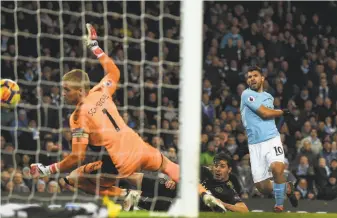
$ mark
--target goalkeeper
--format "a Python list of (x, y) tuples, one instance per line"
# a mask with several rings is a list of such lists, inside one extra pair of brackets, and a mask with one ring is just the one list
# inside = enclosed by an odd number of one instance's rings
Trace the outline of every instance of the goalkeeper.
[[(128, 178), (139, 170), (160, 171), (166, 174), (175, 182), (179, 182), (179, 166), (164, 156), (156, 149), (143, 141), (140, 136), (125, 123), (112, 99), (112, 96), (116, 90), (120, 76), (120, 72), (112, 59), (108, 57), (98, 45), (96, 31), (91, 24), (86, 24), (88, 34), (85, 41), (88, 47), (99, 60), (106, 74), (99, 84), (90, 89), (90, 81), (87, 73), (79, 69), (72, 70), (64, 75), (62, 79), (63, 95), (66, 103), (72, 105), (76, 105), (76, 109), (72, 114), (70, 118), (70, 126), (72, 133), (72, 150), (71, 154), (61, 161), (45, 167), (42, 163), (36, 163), (31, 165), (31, 172), (34, 177), (44, 177), (52, 174), (66, 172), (72, 169), (76, 166), (80, 166), (86, 156), (87, 146), (94, 151), (100, 152), (102, 148), (106, 150), (109, 156), (105, 156), (102, 160), (82, 166), (75, 170), (66, 178), (66, 182), (79, 188), (85, 191), (97, 194), (113, 196), (127, 196), (127, 191), (114, 186), (114, 179), (103, 179), (96, 185), (96, 178), (91, 179), (85, 179), (82, 177), (83, 173), (95, 173), (100, 172), (104, 174), (115, 175), (115, 178), (120, 179)], [(205, 194), (209, 204), (218, 205), (214, 197), (208, 194)], [(206, 191), (200, 184), (200, 194)], [(94, 191), (99, 184), (99, 192)], [(136, 195), (133, 191), (128, 193)]]

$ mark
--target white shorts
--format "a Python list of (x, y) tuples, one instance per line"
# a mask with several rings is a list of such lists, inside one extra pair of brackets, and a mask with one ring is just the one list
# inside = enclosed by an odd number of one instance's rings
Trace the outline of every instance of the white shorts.
[(276, 136), (276, 137), (260, 143), (254, 144), (249, 145), (250, 161), (251, 165), (251, 169), (254, 182), (255, 183), (265, 180), (272, 177), (272, 172), (271, 174), (270, 167), (271, 163), (276, 162), (284, 162), (284, 153), (283, 146), (281, 141), (280, 136)]

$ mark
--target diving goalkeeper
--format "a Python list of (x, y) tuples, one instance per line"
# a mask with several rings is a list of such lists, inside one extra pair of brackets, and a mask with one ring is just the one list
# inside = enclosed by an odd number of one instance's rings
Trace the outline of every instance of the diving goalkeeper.
[[(64, 75), (62, 79), (63, 95), (66, 103), (72, 105), (76, 105), (76, 109), (72, 114), (70, 118), (70, 126), (72, 133), (72, 153), (60, 162), (45, 166), (41, 163), (36, 163), (31, 165), (31, 172), (34, 177), (42, 177), (61, 172), (66, 172), (77, 166), (81, 166), (75, 170), (64, 180), (71, 185), (74, 185), (85, 191), (97, 194), (115, 196), (127, 196), (127, 191), (111, 185), (113, 182), (103, 187), (99, 186), (99, 193), (96, 193), (96, 187), (102, 183), (96, 184), (96, 178), (90, 179), (81, 179), (83, 173), (88, 173), (92, 174), (97, 173), (110, 174), (115, 175), (115, 179), (124, 179), (129, 177), (139, 170), (160, 171), (166, 174), (175, 182), (179, 182), (179, 166), (164, 156), (156, 149), (143, 141), (141, 137), (125, 123), (123, 119), (120, 115), (114, 102), (111, 96), (115, 93), (120, 77), (120, 72), (112, 59), (108, 57), (98, 45), (96, 31), (91, 24), (85, 24), (88, 32), (85, 42), (87, 46), (93, 53), (97, 57), (105, 72), (105, 76), (97, 85), (90, 89), (90, 81), (87, 73), (80, 69), (74, 69)], [(109, 155), (101, 160), (83, 166), (80, 165), (86, 156), (87, 147), (94, 151), (100, 152), (103, 147)], [(205, 199), (209, 204), (217, 206), (217, 203), (212, 195), (206, 194), (206, 190), (200, 185), (200, 193), (204, 193)], [(113, 179), (107, 179), (106, 182), (113, 181)]]

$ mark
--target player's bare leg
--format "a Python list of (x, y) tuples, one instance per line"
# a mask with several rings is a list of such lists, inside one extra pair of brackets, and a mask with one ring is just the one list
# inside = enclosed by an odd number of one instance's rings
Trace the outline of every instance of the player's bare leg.
[[(205, 204), (212, 208), (214, 210), (221, 212), (225, 212), (227, 211), (221, 202), (211, 194), (207, 193), (207, 190), (200, 183), (199, 185), (199, 193), (201, 197)], [(180, 171), (179, 166), (168, 159), (167, 157), (163, 156), (163, 161), (160, 170), (161, 171), (169, 176), (174, 182), (178, 183), (179, 181)]]
[(110, 177), (112, 178), (100, 176), (93, 174), (89, 174), (92, 172), (101, 169), (101, 161), (97, 161), (80, 167), (74, 170), (64, 179), (66, 183), (76, 188), (78, 188), (87, 193), (92, 194), (105, 195), (114, 197), (117, 196), (126, 196), (126, 191), (115, 186), (116, 182), (116, 178)]
[(163, 157), (162, 164), (159, 170), (168, 175), (174, 182), (178, 183), (179, 181), (180, 174), (180, 170), (179, 165), (174, 163), (168, 159), (168, 158), (163, 155), (161, 156)]
[(141, 189), (143, 177), (143, 173), (135, 173), (125, 178), (120, 178), (115, 175), (109, 174), (101, 174), (100, 176), (93, 174), (89, 174), (94, 170), (100, 169), (100, 165), (95, 162), (90, 164), (86, 166), (88, 167), (82, 166), (72, 172), (70, 175), (66, 177), (67, 183), (82, 190), (87, 193), (100, 195), (104, 196), (106, 195), (112, 197), (124, 197), (123, 205), (123, 210), (127, 211), (132, 210), (137, 210), (142, 191), (136, 190), (122, 189), (117, 186), (119, 181), (123, 180), (127, 181), (133, 185), (137, 187), (137, 189)]
[(270, 167), (271, 168), (274, 180), (274, 182), (279, 184), (287, 182), (286, 181), (286, 180), (284, 176), (284, 173), (285, 167), (284, 163), (280, 162), (273, 162)]
[[(167, 157), (163, 156), (163, 162), (161, 167), (160, 170), (161, 171), (169, 176), (174, 182), (178, 183), (179, 181), (180, 172), (179, 165), (176, 164), (169, 160)], [(200, 183), (199, 186), (199, 194), (206, 192), (206, 190)]]
[[(160, 170), (161, 171), (166, 174), (176, 183), (180, 182), (179, 181), (180, 171), (179, 165), (176, 164), (169, 160), (167, 157), (163, 156), (163, 162), (161, 167)], [(200, 183), (199, 186), (199, 194), (206, 192), (206, 190)]]
[(265, 179), (267, 180), (264, 180), (255, 184), (255, 185), (259, 192), (265, 195), (266, 195), (270, 194), (273, 190), (273, 184), (271, 180), (269, 179)]
[(93, 184), (95, 183), (89, 181), (88, 178), (85, 178), (81, 177), (77, 179), (66, 177), (64, 180), (70, 185), (74, 187), (78, 188), (83, 191), (90, 194), (95, 194), (103, 196), (117, 197), (121, 197), (126, 195), (127, 191), (118, 187), (114, 186), (106, 187), (100, 187), (102, 186), (97, 187), (97, 184)]
[(273, 162), (270, 167), (274, 178), (274, 182), (273, 187), (276, 203), (274, 210), (276, 212), (282, 212), (283, 210), (284, 197), (285, 193), (287, 193), (289, 200), (292, 205), (292, 206), (297, 207), (298, 203), (298, 201), (294, 194), (294, 188), (293, 184), (289, 183), (286, 183), (286, 178), (285, 180), (284, 174), (285, 166), (283, 162)]

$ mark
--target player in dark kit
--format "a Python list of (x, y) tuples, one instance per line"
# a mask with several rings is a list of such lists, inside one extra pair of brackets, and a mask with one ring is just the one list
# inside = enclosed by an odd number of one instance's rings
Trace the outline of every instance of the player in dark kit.
[[(241, 198), (234, 188), (232, 181), (229, 179), (232, 168), (232, 159), (227, 155), (223, 153), (215, 155), (214, 161), (214, 165), (211, 170), (205, 167), (201, 167), (200, 176), (200, 183), (204, 186), (208, 193), (213, 195), (227, 210), (235, 212), (249, 212), (248, 208), (244, 202), (242, 202)], [(155, 186), (154, 181), (146, 178), (144, 178), (143, 181), (142, 192), (143, 200), (139, 201), (139, 206), (145, 209), (150, 209), (152, 202), (145, 200), (144, 202), (145, 197), (154, 197), (154, 188)], [(162, 181), (158, 185), (158, 195), (162, 197), (174, 198), (176, 195), (176, 184), (172, 181)], [(215, 211), (224, 212), (219, 208), (210, 206), (204, 196), (206, 194), (202, 194), (200, 202), (200, 211)], [(155, 210), (167, 210), (171, 202), (169, 201), (161, 201), (156, 203)]]
[[(211, 170), (205, 167), (201, 167), (200, 177), (201, 183), (213, 196), (221, 200), (226, 209), (235, 212), (248, 212), (248, 209), (246, 205), (241, 199), (239, 195), (234, 188), (232, 181), (229, 180), (229, 175), (232, 169), (232, 159), (224, 153), (220, 153), (215, 156), (214, 161), (213, 169)], [(201, 201), (200, 210), (207, 211), (211, 209)]]

